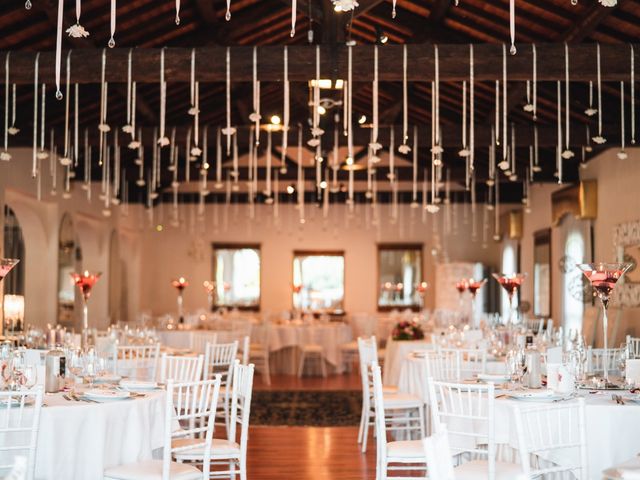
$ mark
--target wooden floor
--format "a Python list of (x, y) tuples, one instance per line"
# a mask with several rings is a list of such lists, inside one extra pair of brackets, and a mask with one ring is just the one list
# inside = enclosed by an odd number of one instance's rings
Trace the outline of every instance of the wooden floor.
[[(367, 454), (361, 454), (357, 442), (358, 427), (261, 427), (250, 428), (248, 463), (248, 480), (295, 480), (299, 479), (312, 480), (369, 480), (375, 478), (375, 443), (371, 440)], [(271, 386), (266, 386), (261, 380), (260, 375), (256, 375), (255, 389), (284, 390), (351, 390), (360, 389), (359, 377), (356, 373), (355, 374), (333, 375), (326, 378), (317, 377), (273, 376)]]

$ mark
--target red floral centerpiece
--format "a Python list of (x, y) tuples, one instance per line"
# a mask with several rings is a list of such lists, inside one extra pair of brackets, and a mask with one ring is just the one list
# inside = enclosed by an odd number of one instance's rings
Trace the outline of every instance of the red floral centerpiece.
[(412, 320), (403, 320), (396, 324), (392, 332), (392, 336), (393, 340), (401, 341), (404, 340), (419, 340), (424, 338), (424, 333), (422, 329), (418, 323)]

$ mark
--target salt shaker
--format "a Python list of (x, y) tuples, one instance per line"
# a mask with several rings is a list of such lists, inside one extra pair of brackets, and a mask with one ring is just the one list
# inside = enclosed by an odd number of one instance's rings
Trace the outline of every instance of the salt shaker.
[(63, 351), (54, 349), (49, 351), (46, 355), (45, 360), (45, 391), (48, 393), (56, 393), (60, 391), (64, 384), (66, 365), (66, 358)]

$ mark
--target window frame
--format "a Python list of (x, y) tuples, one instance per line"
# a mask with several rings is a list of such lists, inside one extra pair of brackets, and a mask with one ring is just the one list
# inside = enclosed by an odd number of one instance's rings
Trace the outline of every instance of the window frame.
[(262, 289), (263, 283), (262, 270), (262, 252), (260, 243), (225, 242), (214, 242), (211, 244), (212, 250), (212, 259), (211, 263), (212, 267), (212, 279), (215, 281), (217, 269), (217, 257), (216, 250), (233, 249), (239, 250), (244, 249), (250, 249), (257, 250), (260, 264), (259, 279), (259, 291), (256, 305), (218, 305), (216, 296), (212, 305), (213, 310), (222, 308), (235, 309), (242, 311), (252, 311), (259, 312), (261, 309)]
[(296, 257), (303, 256), (334, 256), (343, 258), (343, 284), (342, 309), (324, 312), (316, 310), (309, 310), (309, 312), (313, 314), (322, 313), (327, 313), (332, 316), (339, 316), (344, 315), (346, 302), (346, 274), (347, 270), (346, 263), (346, 256), (344, 250), (308, 250), (295, 250), (292, 252), (291, 271), (291, 297), (290, 295), (292, 310), (296, 309), (294, 301), (293, 281), (295, 272), (295, 263)]
[(420, 254), (421, 271), (420, 272), (420, 283), (425, 281), (425, 270), (424, 247), (424, 243), (377, 243), (376, 261), (377, 265), (377, 274), (375, 278), (375, 285), (377, 312), (389, 312), (394, 310), (403, 309), (401, 310), (409, 309), (414, 312), (418, 312), (422, 310), (422, 305), (416, 304), (400, 306), (396, 305), (380, 305), (380, 295), (381, 267), (380, 256), (382, 250), (391, 250), (395, 251), (402, 250), (419, 250)]

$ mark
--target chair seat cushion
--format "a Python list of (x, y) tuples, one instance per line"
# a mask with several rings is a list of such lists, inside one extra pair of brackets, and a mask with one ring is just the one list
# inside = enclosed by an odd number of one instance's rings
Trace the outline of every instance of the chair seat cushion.
[[(115, 480), (162, 480), (162, 460), (147, 460), (132, 464), (128, 464), (110, 468), (104, 471), (104, 479)], [(170, 480), (194, 480), (201, 479), (203, 475), (202, 471), (191, 465), (172, 462), (170, 465)]]
[[(478, 480), (488, 478), (488, 464), (486, 460), (474, 460), (462, 464), (454, 469), (456, 480)], [(519, 464), (495, 461), (495, 480), (517, 480), (523, 473)]]
[[(172, 448), (186, 448), (174, 454), (175, 457), (180, 460), (195, 460), (202, 458), (204, 450), (201, 439), (195, 439), (185, 438), (172, 441)], [(240, 447), (238, 443), (224, 439), (219, 439), (213, 438), (211, 453), (212, 457), (217, 459), (230, 457), (239, 458), (240, 454)], [(198, 445), (193, 448), (188, 448), (190, 444)]]
[(399, 458), (416, 459), (419, 461), (426, 461), (425, 451), (421, 440), (409, 440), (407, 441), (394, 441), (387, 443), (387, 457), (395, 459)]
[(385, 409), (404, 408), (414, 408), (421, 407), (424, 403), (416, 396), (411, 394), (403, 393), (391, 393), (383, 392), (383, 400)]

